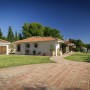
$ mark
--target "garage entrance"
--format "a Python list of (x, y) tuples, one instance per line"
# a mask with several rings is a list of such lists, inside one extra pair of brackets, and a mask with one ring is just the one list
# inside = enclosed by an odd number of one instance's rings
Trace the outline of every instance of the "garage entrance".
[(0, 46), (0, 55), (5, 54), (6, 54), (6, 46)]

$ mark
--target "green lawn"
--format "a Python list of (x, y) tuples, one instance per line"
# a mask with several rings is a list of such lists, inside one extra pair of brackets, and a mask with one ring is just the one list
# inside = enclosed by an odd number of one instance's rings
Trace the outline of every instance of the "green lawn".
[(0, 58), (0, 68), (9, 67), (15, 66), (26, 65), (33, 64), (46, 63), (52, 63), (55, 61), (51, 61), (49, 58), (51, 57), (47, 56), (34, 56), (20, 55), (1, 55)]
[(86, 62), (90, 62), (90, 53), (76, 53), (74, 54), (73, 54), (69, 56), (65, 57), (65, 59), (75, 61)]

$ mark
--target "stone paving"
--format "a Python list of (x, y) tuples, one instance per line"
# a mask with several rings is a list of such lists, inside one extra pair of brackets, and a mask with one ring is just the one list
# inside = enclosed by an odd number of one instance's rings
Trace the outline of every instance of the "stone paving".
[[(64, 60), (63, 57), (67, 56), (65, 55), (60, 57), (59, 56), (57, 57), (51, 57), (51, 59), (56, 61), (57, 63), (40, 64), (27, 65), (14, 67), (0, 69), (0, 90), (32, 90), (34, 89), (29, 89), (30, 85), (31, 87), (33, 83), (34, 84), (43, 85), (51, 88), (53, 89), (47, 89), (47, 90), (85, 90), (90, 90), (90, 63), (81, 62), (77, 62), (73, 61)], [(46, 90), (44, 89), (41, 90)]]

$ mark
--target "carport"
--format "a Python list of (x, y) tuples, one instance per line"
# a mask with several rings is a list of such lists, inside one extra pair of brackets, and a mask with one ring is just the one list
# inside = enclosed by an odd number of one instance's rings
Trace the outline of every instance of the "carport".
[(8, 56), (9, 52), (9, 44), (11, 44), (7, 41), (0, 39), (0, 55), (7, 54)]

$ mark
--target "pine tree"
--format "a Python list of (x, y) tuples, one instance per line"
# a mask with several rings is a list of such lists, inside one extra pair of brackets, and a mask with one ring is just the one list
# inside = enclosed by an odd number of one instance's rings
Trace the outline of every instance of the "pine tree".
[(8, 41), (13, 42), (14, 40), (14, 36), (11, 26), (9, 26), (7, 38)]
[(4, 38), (3, 37), (3, 34), (1, 30), (1, 27), (0, 30), (0, 39)]

